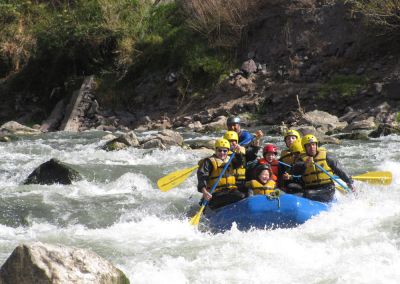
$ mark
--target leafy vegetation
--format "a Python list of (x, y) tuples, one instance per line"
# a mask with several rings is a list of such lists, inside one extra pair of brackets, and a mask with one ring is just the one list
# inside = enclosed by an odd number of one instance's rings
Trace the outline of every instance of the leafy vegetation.
[(28, 91), (47, 95), (54, 88), (64, 84), (70, 78), (87, 74), (115, 74), (115, 78), (125, 78), (131, 75), (135, 79), (155, 70), (165, 72), (174, 71), (180, 74), (179, 79), (183, 89), (194, 89), (213, 85), (226, 75), (233, 66), (235, 50), (243, 35), (251, 13), (255, 8), (256, 1), (235, 1), (236, 5), (230, 5), (229, 9), (224, 9), (226, 1), (220, 0), (161, 1), (147, 0), (49, 0), (2, 0), (0, 6), (0, 78), (13, 78), (12, 93)]
[(349, 96), (356, 95), (357, 91), (361, 89), (366, 86), (366, 80), (364, 77), (355, 75), (337, 75), (330, 80), (330, 81), (323, 85), (319, 92), (323, 96), (329, 95), (332, 92), (337, 92), (343, 96)]
[(398, 39), (400, 35), (400, 2), (397, 0), (345, 0), (344, 2), (352, 4), (354, 12), (357, 12), (362, 14), (367, 22), (368, 23), (380, 29), (380, 33), (393, 38), (393, 37)]

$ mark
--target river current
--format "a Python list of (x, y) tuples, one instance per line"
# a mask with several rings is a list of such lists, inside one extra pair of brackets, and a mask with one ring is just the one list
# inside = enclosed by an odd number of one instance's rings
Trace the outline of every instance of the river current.
[[(345, 166), (350, 174), (355, 175), (371, 171), (393, 171), (393, 183), (389, 186), (374, 186), (356, 181), (358, 196), (343, 196), (338, 192), (338, 202), (328, 211), (293, 229), (238, 231), (234, 225), (231, 230), (217, 234), (204, 230), (196, 230), (189, 223), (191, 208), (198, 203), (200, 195), (196, 190), (195, 173), (178, 187), (166, 192), (158, 190), (156, 184), (157, 179), (171, 172), (195, 165), (200, 158), (204, 157), (205, 152), (184, 150), (176, 147), (166, 151), (136, 149), (132, 148), (116, 152), (107, 152), (99, 148), (106, 142), (100, 138), (107, 133), (99, 132), (88, 132), (77, 134), (59, 132), (30, 137), (25, 137), (10, 143), (0, 143), (0, 264), (4, 263), (15, 247), (22, 242), (38, 241), (90, 249), (109, 260), (126, 274), (132, 283), (400, 283), (400, 157), (400, 136), (391, 136), (365, 141), (345, 141), (340, 145), (325, 145)], [(27, 177), (38, 165), (52, 158), (56, 158), (69, 164), (83, 175), (84, 179), (69, 185), (21, 185)], [(265, 136), (263, 141), (276, 143), (283, 148), (280, 136)], [(184, 133), (185, 139), (209, 138)]]

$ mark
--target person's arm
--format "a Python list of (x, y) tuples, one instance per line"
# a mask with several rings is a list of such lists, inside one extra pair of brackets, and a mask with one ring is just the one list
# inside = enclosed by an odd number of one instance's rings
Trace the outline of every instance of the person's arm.
[(257, 146), (249, 145), (246, 150), (246, 155), (245, 155), (247, 163), (255, 160), (259, 157), (257, 155), (261, 147)]
[(287, 180), (286, 178), (287, 176), (287, 167), (281, 164), (279, 164), (278, 167), (278, 178), (277, 182), (279, 187), (282, 188), (284, 188)]
[(240, 168), (243, 165), (244, 161), (244, 155), (241, 153), (235, 153), (235, 155), (233, 159), (232, 160), (231, 164), (234, 169)]
[(332, 154), (327, 153), (326, 159), (328, 166), (332, 169), (333, 173), (341, 178), (347, 185), (350, 189), (354, 190), (353, 180), (352, 180), (351, 176), (347, 174), (343, 167), (337, 159), (331, 155)]
[(204, 160), (204, 161), (199, 167), (197, 171), (197, 177), (198, 181), (197, 190), (201, 193), (203, 188), (207, 188), (207, 185), (212, 168), (212, 164), (210, 160), (208, 158)]

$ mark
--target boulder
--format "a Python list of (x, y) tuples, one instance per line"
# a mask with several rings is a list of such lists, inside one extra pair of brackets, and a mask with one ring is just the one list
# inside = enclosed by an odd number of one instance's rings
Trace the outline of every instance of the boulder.
[(214, 148), (215, 140), (190, 140), (185, 142), (191, 149), (202, 149), (207, 148), (205, 149), (210, 149), (214, 150)]
[(118, 142), (120, 142), (127, 145), (128, 146), (136, 147), (139, 146), (139, 142), (137, 137), (135, 133), (132, 131), (129, 132), (121, 135), (115, 139)]
[(320, 145), (329, 144), (337, 144), (335, 145), (341, 144), (341, 142), (338, 138), (331, 136), (325, 135), (321, 135), (323, 136), (317, 136)]
[(166, 147), (161, 141), (161, 140), (155, 138), (155, 139), (148, 140), (142, 144), (142, 148), (145, 149), (158, 148), (164, 150), (166, 149)]
[(244, 74), (246, 76), (247, 76), (258, 71), (257, 66), (254, 60), (252, 59), (250, 59), (244, 62), (243, 63), (240, 69)]
[(339, 121), (347, 121), (345, 122), (349, 123), (355, 119), (357, 117), (362, 114), (360, 111), (356, 111), (351, 108), (352, 107), (346, 107), (347, 113), (339, 118)]
[(112, 134), (108, 134), (104, 136), (100, 139), (103, 140), (112, 140), (118, 138)]
[(352, 131), (354, 132), (346, 133), (342, 133), (335, 135), (335, 137), (340, 139), (357, 140), (369, 140), (368, 133), (367, 131)]
[(139, 142), (136, 135), (133, 131), (129, 131), (131, 132), (125, 133), (116, 138), (108, 142), (101, 148), (107, 151), (111, 151), (120, 150), (124, 149), (128, 147), (138, 147), (140, 143)]
[(320, 144), (339, 144), (341, 143), (339, 139), (335, 137), (326, 135), (325, 134), (314, 127), (312, 126), (302, 126), (297, 129), (302, 135), (303, 136), (309, 134), (315, 135), (318, 139)]
[(10, 137), (4, 135), (0, 135), (0, 142), (10, 142), (11, 141)]
[(200, 121), (194, 121), (196, 122), (190, 123), (188, 124), (186, 128), (190, 130), (197, 131), (201, 131), (203, 130), (203, 126)]
[(381, 136), (385, 136), (393, 134), (400, 135), (400, 128), (398, 125), (396, 126), (391, 125), (387, 124), (380, 124), (376, 130), (372, 131), (369, 135), (369, 137), (376, 138), (380, 137)]
[(108, 142), (102, 147), (103, 150), (108, 151), (117, 151), (125, 149), (128, 147), (127, 145), (121, 142), (115, 141), (117, 140), (113, 140)]
[(25, 181), (24, 184), (52, 184), (56, 183), (63, 184), (70, 184), (74, 181), (82, 179), (81, 175), (77, 171), (73, 169), (69, 166), (63, 163), (56, 159), (52, 159), (42, 164), (31, 173)]
[(31, 128), (23, 125), (17, 122), (13, 121), (9, 121), (0, 126), (0, 133), (7, 135), (11, 134), (16, 135), (36, 134), (40, 133), (40, 131), (36, 129)]
[(374, 120), (374, 117), (370, 117), (367, 119), (358, 121), (354, 121), (349, 124), (343, 131), (362, 130), (368, 130), (374, 129), (377, 127)]
[(129, 280), (122, 271), (117, 268), (110, 262), (102, 258), (95, 253), (85, 249), (75, 248), (58, 245), (44, 244), (40, 242), (36, 242), (31, 244), (22, 244), (16, 247), (12, 253), (0, 269), (0, 283), (7, 284), (30, 284), (34, 283), (47, 284), (81, 283), (90, 284), (128, 284)]
[(215, 132), (220, 131), (226, 129), (227, 126), (226, 125), (227, 120), (226, 116), (219, 116), (212, 122), (204, 125), (206, 131)]
[(342, 130), (347, 126), (347, 122), (340, 122), (338, 118), (338, 117), (335, 116), (323, 111), (315, 110), (314, 111), (308, 112), (302, 115), (302, 116), (299, 122), (301, 124), (306, 124), (314, 126), (322, 132), (324, 132)]
[(183, 143), (183, 138), (178, 132), (171, 130), (163, 130), (156, 135), (155, 138), (160, 140), (162, 144), (168, 147), (169, 146), (181, 146)]

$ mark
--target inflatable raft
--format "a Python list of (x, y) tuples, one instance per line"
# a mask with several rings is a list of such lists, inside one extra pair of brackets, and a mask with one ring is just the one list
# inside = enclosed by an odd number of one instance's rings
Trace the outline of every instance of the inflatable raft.
[(236, 223), (238, 230), (247, 230), (253, 228), (263, 229), (278, 228), (288, 228), (297, 226), (303, 223), (322, 212), (328, 210), (330, 205), (320, 202), (314, 201), (290, 194), (284, 194), (277, 198), (270, 198), (265, 195), (258, 195), (249, 197), (240, 201), (215, 210), (207, 210), (206, 215), (209, 227), (215, 231), (222, 231), (231, 229), (233, 223)]

